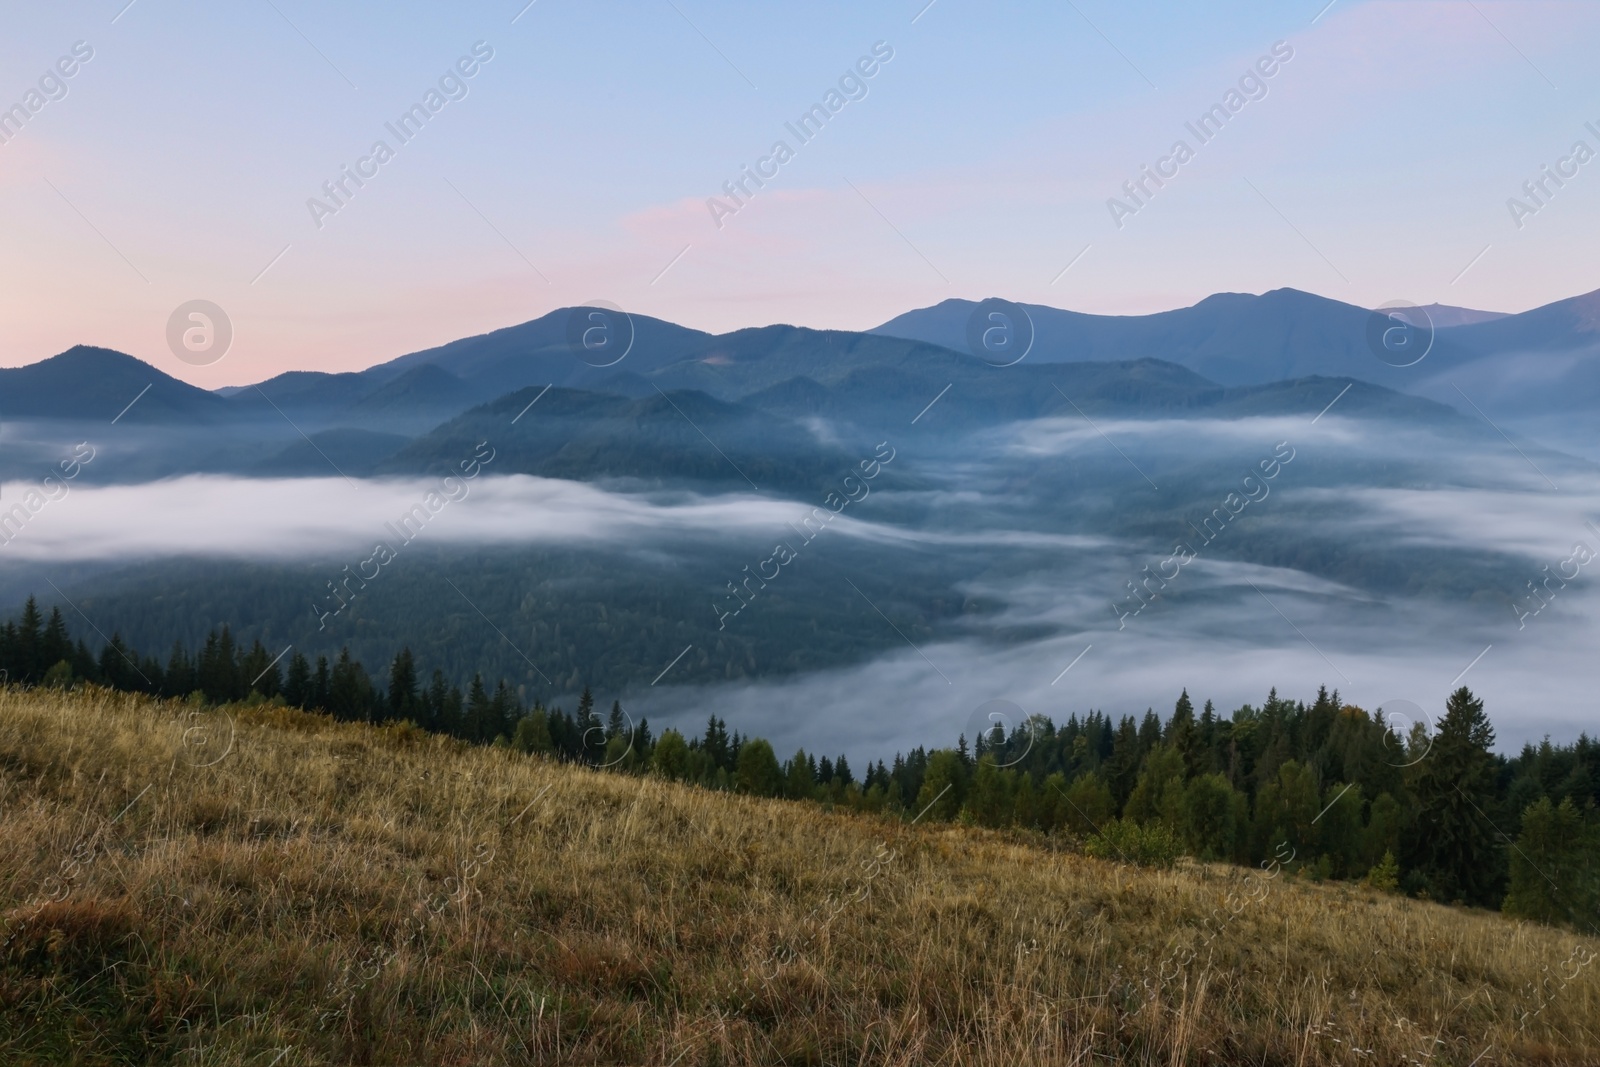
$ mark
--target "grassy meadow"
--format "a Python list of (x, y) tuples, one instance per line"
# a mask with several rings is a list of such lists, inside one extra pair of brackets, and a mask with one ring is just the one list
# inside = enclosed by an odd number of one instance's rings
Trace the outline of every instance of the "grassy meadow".
[(72, 691), (0, 688), (0, 1064), (167, 1064), (836, 1064), (1600, 1064), (1600, 942), (1565, 931), (1343, 884), (1314, 884), (1286, 872), (1194, 863), (1157, 871), (1090, 858), (1060, 839), (834, 812), (812, 803), (745, 798), (643, 777), (603, 773), (394, 726), (374, 728), (264, 705), (208, 708), (91, 688)]

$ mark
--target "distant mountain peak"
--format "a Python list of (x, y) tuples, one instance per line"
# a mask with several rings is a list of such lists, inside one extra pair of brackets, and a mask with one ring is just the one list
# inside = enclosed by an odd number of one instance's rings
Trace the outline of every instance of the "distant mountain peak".
[(1550, 306), (1567, 308), (1575, 317), (1583, 327), (1592, 330), (1600, 329), (1600, 289), (1587, 293), (1578, 295)]
[(54, 356), (23, 367), (0, 370), (0, 412), (8, 418), (51, 418), (142, 422), (165, 421), (204, 422), (220, 417), (227, 403), (220, 397), (192, 386), (129, 354), (98, 346), (76, 345)]
[(1439, 328), (1474, 325), (1507, 317), (1508, 313), (1481, 310), (1437, 303), (1426, 304), (1418, 307), (1427, 314), (1434, 327)]
[(114, 365), (124, 367), (150, 367), (150, 365), (134, 356), (113, 349), (96, 346), (79, 344), (39, 362), (33, 366), (52, 364), (89, 365)]

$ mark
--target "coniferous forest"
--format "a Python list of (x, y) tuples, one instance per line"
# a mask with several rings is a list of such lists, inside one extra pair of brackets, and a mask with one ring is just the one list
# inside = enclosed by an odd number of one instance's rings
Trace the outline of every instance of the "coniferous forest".
[(1061, 725), (1043, 716), (944, 748), (918, 748), (854, 771), (846, 758), (799, 750), (782, 760), (767, 740), (742, 735), (714, 716), (698, 737), (667, 728), (658, 736), (614, 701), (604, 718), (586, 687), (573, 713), (525, 700), (507, 684), (474, 676), (465, 693), (436, 669), (426, 675), (408, 648), (400, 650), (379, 679), (345, 651), (333, 662), (294, 654), (278, 661), (258, 641), (244, 649), (224, 626), (193, 651), (176, 644), (163, 660), (128, 647), (114, 633), (95, 654), (54, 608), (47, 619), (31, 597), (19, 617), (0, 628), (0, 669), (6, 684), (66, 688), (85, 683), (209, 705), (275, 703), (327, 714), (340, 721), (407, 721), (425, 730), (624, 774), (652, 774), (713, 789), (809, 801), (845, 809), (961, 823), (1034, 835), (1108, 859), (1167, 867), (1181, 856), (1253, 866), (1277, 865), (1312, 880), (1360, 880), (1373, 887), (1442, 902), (1501, 909), (1509, 915), (1600, 933), (1600, 743), (1584, 734), (1570, 743), (1541, 742), (1509, 758), (1495, 751), (1495, 732), (1482, 702), (1464, 686), (1450, 695), (1432, 729), (1417, 723), (1403, 736), (1377, 712), (1344, 703), (1323, 687), (1310, 703), (1270, 693), (1262, 704), (1220, 712), (1207, 700), (1198, 711), (1186, 690), (1168, 715), (1073, 715)]

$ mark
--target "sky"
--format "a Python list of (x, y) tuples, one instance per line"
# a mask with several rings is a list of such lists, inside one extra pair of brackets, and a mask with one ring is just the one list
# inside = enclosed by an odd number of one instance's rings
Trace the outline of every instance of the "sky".
[[(251, 383), (288, 369), (350, 370), (595, 299), (714, 332), (776, 322), (860, 330), (949, 297), (997, 297), (1123, 315), (1186, 306), (1213, 292), (1296, 287), (1368, 307), (1399, 299), (1515, 312), (1600, 287), (1589, 239), (1600, 216), (1600, 161), (1587, 161), (1537, 205), (1521, 189), (1584, 142), (1600, 152), (1600, 70), (1591, 62), (1600, 6), (1583, 2), (1344, 0), (1259, 4), (1078, 0), (1056, 5), (958, 0), (756, 6), (691, 0), (313, 4), (310, 0), (113, 0), (15, 6), (0, 39), (0, 108), (40, 103), (25, 123), (0, 126), (0, 365), (25, 365), (84, 342), (122, 350), (205, 388)], [(227, 355), (201, 367), (176, 359), (166, 338), (173, 312), (192, 299), (215, 302), (233, 325)], [(1186, 127), (1241, 84), (1247, 82), (1225, 127), (1203, 143)], [(427, 123), (404, 142), (387, 127), (437, 89)], [(822, 130), (804, 141), (789, 128), (815, 104), (835, 104)], [(1133, 200), (1122, 189), (1147, 166), (1177, 171)], [(723, 190), (749, 166), (770, 175), (736, 203)], [(335, 200), (322, 189), (349, 167), (370, 174)], [(1536, 207), (1513, 219), (1510, 197)]]

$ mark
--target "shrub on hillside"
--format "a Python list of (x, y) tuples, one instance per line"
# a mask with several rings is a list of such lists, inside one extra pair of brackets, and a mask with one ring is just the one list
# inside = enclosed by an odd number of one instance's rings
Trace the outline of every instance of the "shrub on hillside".
[(1173, 866), (1181, 852), (1181, 847), (1175, 835), (1164, 825), (1157, 823), (1140, 824), (1134, 821), (1113, 819), (1104, 825), (1100, 831), (1089, 838), (1085, 846), (1086, 854), (1096, 858), (1126, 862), (1145, 867), (1168, 868)]

